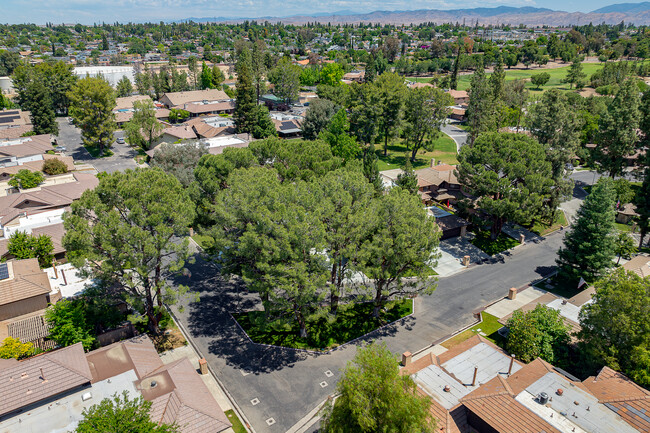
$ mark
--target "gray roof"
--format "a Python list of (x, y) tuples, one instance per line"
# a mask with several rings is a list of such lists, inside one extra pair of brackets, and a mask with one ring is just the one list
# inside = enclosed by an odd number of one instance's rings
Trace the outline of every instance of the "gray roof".
[[(468, 386), (472, 383), (474, 372), (474, 368), (478, 367), (476, 386), (487, 382), (500, 374), (506, 375), (509, 367), (511, 358), (487, 344), (482, 342), (461, 353), (445, 362), (442, 367), (457, 378), (460, 382)], [(512, 368), (512, 373), (519, 370), (521, 366), (515, 362)], [(471, 387), (468, 389), (475, 389)]]
[[(445, 409), (449, 410), (457, 404), (461, 398), (468, 394), (473, 389), (464, 386), (446, 372), (436, 365), (431, 365), (417, 372), (413, 377), (416, 383), (422, 387), (428, 394), (442, 405)], [(449, 386), (449, 392), (444, 391), (445, 386)]]
[[(633, 433), (638, 431), (627, 423), (619, 416), (604, 405), (599, 403), (598, 399), (586, 390), (558, 374), (553, 372), (549, 372), (526, 388), (516, 399), (520, 400), (525, 393), (535, 397), (544, 392), (550, 397), (548, 403), (544, 406), (535, 402), (526, 406), (553, 425), (555, 420), (562, 422), (567, 420), (584, 430), (591, 433)], [(547, 413), (549, 408), (556, 412), (553, 420)], [(563, 391), (561, 396), (556, 393), (559, 388)]]

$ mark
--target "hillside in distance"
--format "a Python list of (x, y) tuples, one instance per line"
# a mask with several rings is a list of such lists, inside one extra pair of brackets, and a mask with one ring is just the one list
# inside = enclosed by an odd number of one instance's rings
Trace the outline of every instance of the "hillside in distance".
[(477, 22), (482, 25), (495, 25), (499, 24), (537, 26), (547, 25), (556, 26), (582, 25), (590, 23), (596, 24), (600, 23), (617, 24), (622, 21), (639, 25), (650, 25), (650, 1), (642, 3), (626, 3), (610, 5), (591, 12), (574, 12), (556, 11), (546, 8), (501, 6), (493, 8), (484, 8), (443, 10), (429, 9), (409, 11), (376, 11), (368, 13), (341, 13), (287, 16), (283, 17), (268, 16), (264, 17), (252, 17), (232, 19), (224, 18), (190, 18), (182, 21), (239, 23), (245, 20), (265, 21), (299, 25), (314, 22), (338, 24), (365, 23), (396, 24), (418, 24), (427, 22), (444, 23), (466, 22), (468, 24)]

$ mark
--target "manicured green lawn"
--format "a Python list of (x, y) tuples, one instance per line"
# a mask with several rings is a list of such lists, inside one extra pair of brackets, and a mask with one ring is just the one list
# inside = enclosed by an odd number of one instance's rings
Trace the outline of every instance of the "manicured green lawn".
[(440, 345), (448, 349), (464, 341), (481, 332), (485, 334), (484, 337), (498, 345), (502, 344), (504, 339), (497, 332), (503, 325), (500, 324), (497, 317), (485, 312), (481, 312), (482, 322), (463, 332), (447, 340)]
[(211, 245), (212, 239), (210, 236), (207, 236), (199, 234), (193, 234), (192, 238), (200, 247), (205, 249), (206, 248), (210, 245)]
[(490, 232), (486, 230), (477, 232), (475, 237), (470, 242), (482, 250), (489, 255), (494, 255), (502, 252), (519, 245), (519, 242), (502, 232), (494, 241), (490, 237)]
[(341, 306), (335, 319), (327, 315), (309, 320), (307, 326), (308, 337), (304, 339), (299, 337), (299, 327), (295, 320), (285, 324), (265, 323), (264, 311), (254, 311), (232, 314), (253, 341), (259, 343), (302, 349), (319, 350), (327, 350), (333, 348), (362, 336), (388, 323), (395, 321), (412, 313), (412, 300), (407, 299), (388, 302), (379, 319), (372, 318), (373, 303), (356, 304), (345, 306)]
[[(569, 83), (561, 83), (566, 76), (569, 68), (569, 63), (567, 66), (550, 69), (543, 69), (532, 67), (526, 70), (506, 70), (506, 80), (527, 79), (526, 88), (535, 93), (540, 93), (545, 90), (556, 88), (562, 90), (569, 90)], [(547, 72), (551, 77), (545, 86), (539, 90), (529, 80), (533, 74), (537, 74), (542, 72)], [(583, 63), (583, 72), (587, 75), (586, 79), (588, 84), (591, 75), (602, 68), (602, 64), (598, 63)], [(469, 75), (460, 75), (458, 78), (458, 90), (467, 90), (470, 86), (471, 74)]]
[(562, 210), (558, 210), (556, 214), (555, 220), (553, 224), (549, 226), (547, 221), (536, 221), (530, 231), (539, 235), (544, 236), (559, 229), (561, 225), (562, 226), (567, 227), (568, 223), (565, 215)]
[(631, 225), (619, 223), (618, 224), (616, 221), (615, 226), (619, 231), (624, 232), (631, 232), (632, 227), (631, 226)]
[(240, 420), (239, 419), (232, 409), (224, 412), (228, 418), (228, 419), (232, 425), (232, 429), (233, 429), (235, 433), (247, 433), (247, 431)]
[[(452, 138), (443, 133), (434, 143), (434, 150), (429, 152), (423, 149), (418, 152), (415, 163), (412, 164), (415, 169), (429, 166), (432, 158), (438, 161), (452, 165), (457, 164), (457, 151), (456, 144)], [(405, 154), (410, 158), (410, 152), (402, 142), (395, 142), (388, 146), (388, 154), (384, 157), (383, 150), (383, 145), (377, 145), (378, 166), (380, 171), (399, 168), (403, 167), (406, 161)]]

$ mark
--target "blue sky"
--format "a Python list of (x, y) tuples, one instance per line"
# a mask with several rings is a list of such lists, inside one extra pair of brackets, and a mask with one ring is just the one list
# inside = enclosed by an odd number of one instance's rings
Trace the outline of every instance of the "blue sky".
[(478, 7), (492, 7), (501, 5), (545, 7), (558, 10), (587, 12), (622, 0), (491, 0), (468, 0), (461, 2), (445, 0), (271, 0), (0, 0), (0, 23), (19, 23), (30, 22), (41, 24), (46, 22), (91, 24), (96, 22), (161, 21), (176, 20), (191, 17), (241, 17), (286, 16), (300, 14), (308, 14), (346, 10), (358, 12), (368, 12), (379, 10), (454, 9)]

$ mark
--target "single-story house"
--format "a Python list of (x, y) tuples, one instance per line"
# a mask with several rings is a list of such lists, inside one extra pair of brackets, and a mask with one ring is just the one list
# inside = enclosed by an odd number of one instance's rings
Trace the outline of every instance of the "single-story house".
[(172, 92), (166, 93), (160, 98), (160, 102), (168, 108), (172, 108), (182, 106), (193, 103), (214, 102), (227, 101), (231, 99), (223, 90), (215, 89), (208, 89), (204, 90), (200, 90), (180, 92)]
[(467, 104), (469, 103), (469, 95), (467, 91), (450, 89), (446, 92), (454, 99), (454, 105), (458, 105)]

